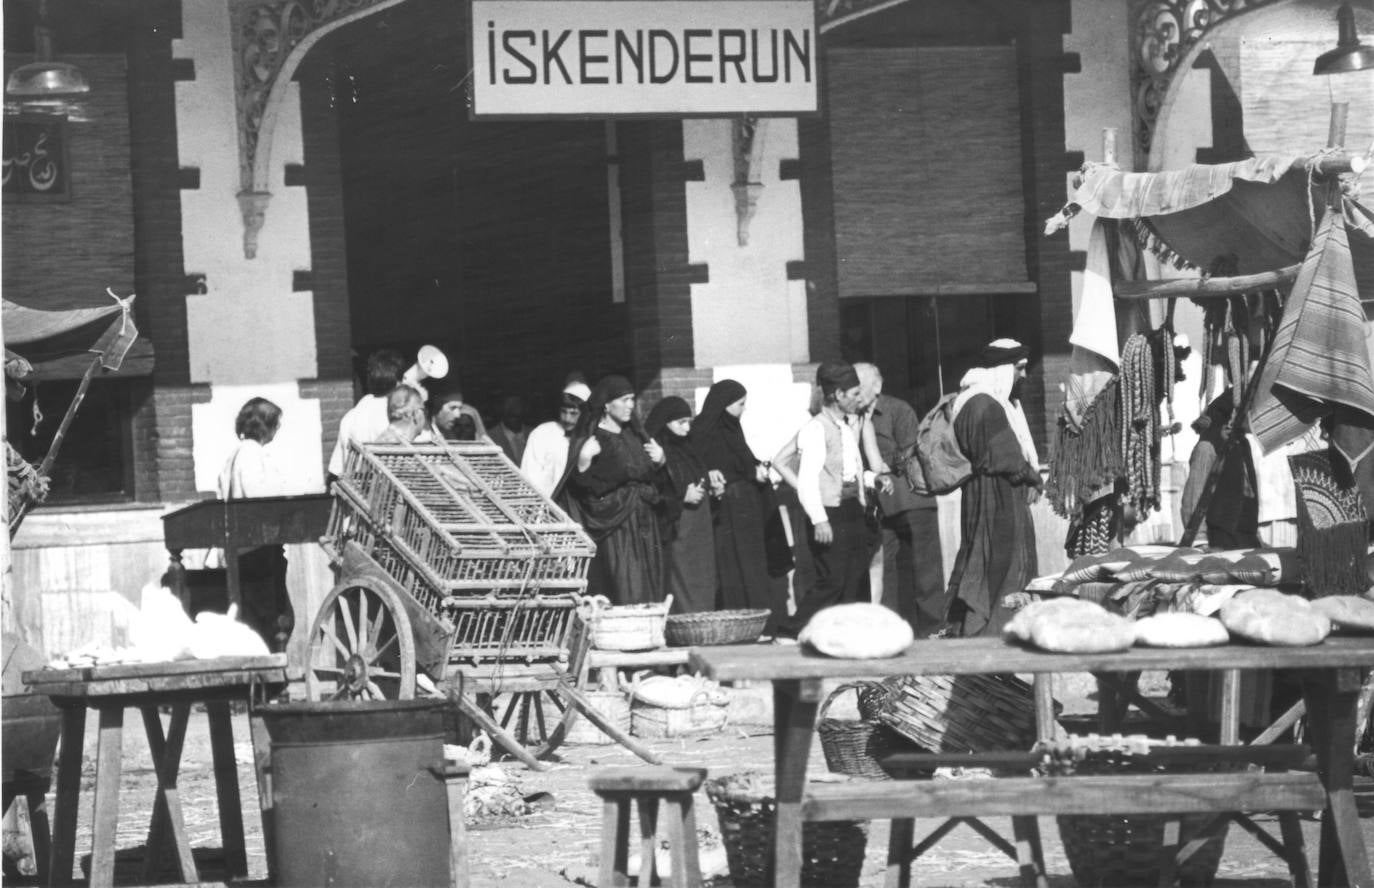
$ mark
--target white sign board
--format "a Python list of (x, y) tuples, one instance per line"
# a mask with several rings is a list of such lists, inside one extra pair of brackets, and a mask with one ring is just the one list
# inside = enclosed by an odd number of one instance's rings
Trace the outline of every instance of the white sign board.
[(809, 0), (471, 0), (472, 118), (553, 117), (792, 115), (816, 112), (819, 56), (814, 4)]

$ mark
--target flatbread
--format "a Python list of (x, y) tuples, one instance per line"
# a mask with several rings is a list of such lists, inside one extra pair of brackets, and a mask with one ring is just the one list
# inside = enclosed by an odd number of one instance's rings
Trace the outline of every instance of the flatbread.
[(816, 613), (798, 635), (798, 641), (825, 655), (839, 658), (866, 659), (894, 657), (905, 651), (914, 642), (914, 633), (909, 623), (889, 608), (878, 604), (863, 602), (856, 602), (827, 607)]
[(1346, 595), (1320, 597), (1312, 601), (1311, 605), (1314, 609), (1328, 617), (1335, 626), (1347, 630), (1365, 632), (1374, 632), (1374, 602), (1362, 596)]
[(1229, 643), (1230, 635), (1224, 624), (1214, 617), (1190, 613), (1177, 612), (1157, 614), (1137, 620), (1134, 624), (1136, 645), (1152, 647), (1175, 648), (1204, 647), (1222, 645)]
[(1236, 595), (1220, 607), (1220, 618), (1231, 634), (1255, 642), (1277, 646), (1305, 646), (1319, 643), (1331, 632), (1331, 621), (1326, 615), (1314, 609), (1308, 601), (1298, 596), (1285, 594), (1272, 589), (1256, 589)]
[(1042, 618), (1047, 619), (1068, 620), (1084, 614), (1106, 614), (1105, 610), (1098, 604), (1073, 597), (1057, 597), (1034, 602), (1018, 610), (1003, 628), (1004, 636), (1023, 642), (1031, 642), (1031, 625)]
[(1057, 598), (1033, 603), (1018, 611), (1003, 629), (1005, 636), (1029, 643), (1042, 650), (1070, 653), (1099, 653), (1126, 650), (1134, 644), (1135, 635), (1130, 621), (1111, 613), (1096, 603), (1075, 598)]
[(1131, 648), (1135, 641), (1135, 633), (1131, 621), (1100, 608), (1100, 614), (1081, 614), (1065, 619), (1055, 619), (1043, 617), (1032, 624), (1030, 642), (1036, 647), (1047, 651), (1067, 653), (1101, 653), (1122, 651)]

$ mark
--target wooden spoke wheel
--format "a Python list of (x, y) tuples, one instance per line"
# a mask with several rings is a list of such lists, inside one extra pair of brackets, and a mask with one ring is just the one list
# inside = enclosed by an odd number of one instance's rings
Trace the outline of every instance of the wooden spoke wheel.
[(416, 664), (411, 624), (398, 595), (384, 584), (370, 578), (343, 581), (331, 591), (322, 604), (311, 629), (306, 680), (308, 696), (313, 700), (394, 700), (415, 698)]
[(494, 721), (537, 759), (547, 758), (562, 743), (568, 730), (578, 716), (576, 708), (570, 705), (555, 687), (540, 690), (525, 690), (480, 696), (479, 702)]

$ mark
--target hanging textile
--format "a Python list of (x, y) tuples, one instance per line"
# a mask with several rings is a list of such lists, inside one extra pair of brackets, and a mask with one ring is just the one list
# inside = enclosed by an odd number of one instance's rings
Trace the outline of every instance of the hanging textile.
[(1328, 413), (1332, 415), (1331, 441), (1353, 469), (1374, 445), (1374, 382), (1365, 335), (1365, 315), (1356, 286), (1344, 215), (1331, 210), (1325, 216), (1289, 297), (1249, 412), (1250, 428), (1267, 453), (1295, 438)]

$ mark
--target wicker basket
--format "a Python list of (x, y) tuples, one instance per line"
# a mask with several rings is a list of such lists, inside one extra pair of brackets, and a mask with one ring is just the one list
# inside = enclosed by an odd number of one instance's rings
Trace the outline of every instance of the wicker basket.
[(907, 675), (888, 678), (882, 682), (882, 692), (876, 699), (876, 716), (879, 721), (923, 748), (942, 753), (967, 753), (1030, 749), (1036, 739), (1036, 713), (1031, 686), (1011, 676), (977, 675)]
[(669, 646), (694, 646), (745, 643), (757, 641), (761, 634), (771, 612), (767, 609), (741, 609), (687, 614), (668, 615), (665, 627), (665, 638)]
[(660, 603), (615, 606), (605, 596), (593, 596), (584, 600), (579, 607), (579, 613), (586, 624), (590, 627), (592, 647), (602, 650), (627, 651), (639, 651), (657, 649), (665, 646), (664, 628), (667, 615), (672, 603), (672, 595)]
[[(772, 873), (775, 802), (771, 793), (756, 773), (747, 773), (710, 779), (705, 784), (706, 792), (716, 811), (726, 852), (731, 880), (735, 888), (773, 885)], [(854, 888), (859, 884), (867, 842), (867, 821), (819, 821), (803, 823), (803, 859), (801, 883), (806, 888)]]
[[(612, 690), (595, 690), (584, 692), (592, 706), (610, 722), (628, 734), (631, 729), (631, 707), (629, 701), (623, 692)], [(617, 742), (585, 717), (576, 718), (564, 737), (566, 743), (577, 745), (606, 745)]]
[[(838, 685), (824, 700), (818, 714), (817, 731), (828, 768), (833, 772), (859, 778), (886, 780), (891, 776), (881, 763), (886, 756), (898, 752), (920, 752), (925, 751), (873, 718), (871, 712), (874, 697), (881, 692), (880, 686), (872, 681)], [(826, 713), (834, 700), (851, 689), (857, 692), (861, 717), (857, 720), (846, 720), (827, 717)]]
[[(1161, 855), (1168, 816), (1157, 814), (1131, 814), (1127, 815), (1061, 815), (1056, 817), (1065, 854), (1077, 883), (1086, 886), (1126, 886), (1158, 884)], [(1180, 814), (1179, 842), (1180, 847), (1200, 837), (1211, 824), (1211, 836), (1177, 868), (1180, 886), (1211, 885), (1218, 869), (1230, 821), (1210, 813)], [(1101, 738), (1099, 748), (1078, 751), (1073, 757), (1053, 756), (1045, 770), (1052, 775), (1080, 774), (1164, 773), (1166, 769), (1127, 745), (1109, 745), (1120, 738)], [(1162, 742), (1136, 737), (1136, 742), (1157, 745)], [(1176, 764), (1167, 769), (1172, 774), (1182, 770)], [(1077, 742), (1086, 738), (1069, 738)]]
[(639, 699), (633, 699), (630, 706), (631, 718), (631, 732), (634, 736), (644, 738), (668, 738), (719, 733), (725, 726), (728, 719), (729, 702), (714, 703), (706, 692), (702, 691), (693, 697), (691, 704), (685, 707), (671, 708), (658, 706)]

